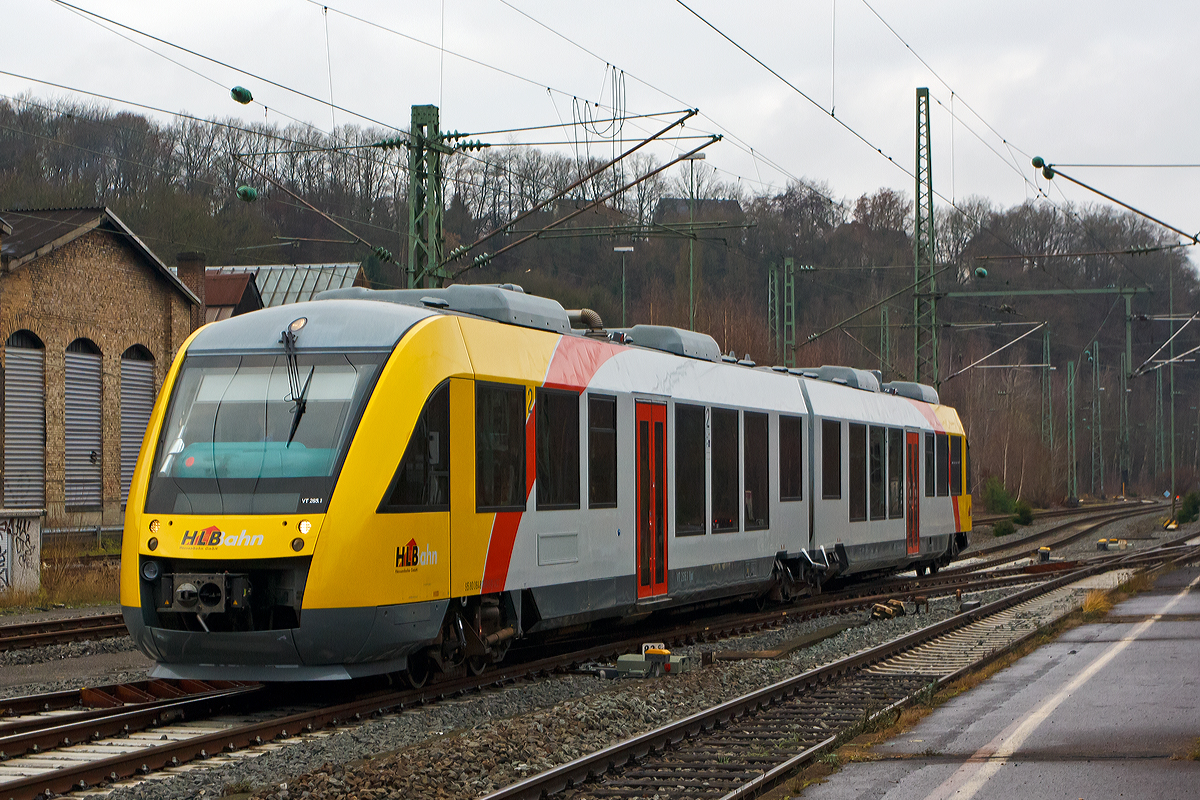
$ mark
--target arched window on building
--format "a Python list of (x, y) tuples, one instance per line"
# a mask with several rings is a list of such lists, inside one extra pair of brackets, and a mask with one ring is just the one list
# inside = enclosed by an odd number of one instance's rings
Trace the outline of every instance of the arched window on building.
[(0, 499), (0, 508), (43, 508), (45, 497), (45, 421), (44, 344), (36, 335), (26, 329), (12, 334), (5, 343), (5, 362), (3, 376), (3, 495)]
[(140, 345), (133, 345), (123, 353), (121, 360), (120, 411), (121, 439), (121, 505), (126, 504), (130, 486), (143, 438), (150, 419), (155, 399), (154, 358), (148, 349)]
[(98, 508), (102, 501), (102, 368), (100, 349), (91, 341), (82, 337), (69, 344), (65, 354), (65, 502), (68, 509), (83, 509)]

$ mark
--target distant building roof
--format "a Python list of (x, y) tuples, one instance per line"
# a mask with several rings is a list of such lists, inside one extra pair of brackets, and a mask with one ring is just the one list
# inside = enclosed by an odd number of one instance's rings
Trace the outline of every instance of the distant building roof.
[(257, 288), (254, 275), (248, 272), (222, 274), (218, 269), (208, 269), (205, 275), (206, 312), (205, 317), (206, 323), (224, 319), (264, 307), (262, 298)]
[[(694, 209), (695, 217), (709, 220), (720, 219), (724, 221), (734, 221), (743, 219), (744, 212), (737, 199), (696, 198)], [(689, 198), (662, 197), (657, 203), (653, 217), (655, 222), (666, 220), (686, 220), (689, 216)]]
[(359, 263), (337, 263), (331, 264), (271, 265), (259, 266), (224, 266), (216, 269), (221, 274), (249, 273), (253, 276), (265, 308), (311, 300), (317, 293), (328, 290), (370, 285)]
[(123, 237), (139, 252), (156, 271), (194, 304), (201, 302), (156, 255), (107, 207), (76, 208), (5, 211), (5, 220), (11, 228), (0, 244), (0, 257), (6, 269), (11, 271), (55, 250), (96, 229), (103, 229)]

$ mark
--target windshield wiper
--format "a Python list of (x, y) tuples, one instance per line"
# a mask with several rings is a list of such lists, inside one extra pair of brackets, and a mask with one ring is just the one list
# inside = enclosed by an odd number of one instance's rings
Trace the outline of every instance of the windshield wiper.
[(292, 411), (293, 417), (288, 439), (285, 447), (289, 446), (295, 436), (301, 418), (306, 411), (307, 401), (307, 397), (315, 369), (314, 365), (310, 370), (310, 374), (305, 383), (302, 391)]

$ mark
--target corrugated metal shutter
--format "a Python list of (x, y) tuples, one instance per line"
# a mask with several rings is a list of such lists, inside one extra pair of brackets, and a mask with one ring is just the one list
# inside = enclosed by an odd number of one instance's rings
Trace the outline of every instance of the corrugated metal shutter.
[(67, 351), (65, 355), (65, 500), (67, 506), (100, 506), (102, 497), (101, 483), (102, 444), (101, 433), (101, 355)]
[(130, 485), (145, 432), (149, 422), (155, 398), (154, 385), (154, 362), (122, 359), (121, 364), (121, 504), (126, 504)]
[(44, 508), (45, 460), (45, 427), (44, 356), (41, 350), (6, 347), (6, 367), (4, 375), (4, 492), (2, 506), (10, 508)]

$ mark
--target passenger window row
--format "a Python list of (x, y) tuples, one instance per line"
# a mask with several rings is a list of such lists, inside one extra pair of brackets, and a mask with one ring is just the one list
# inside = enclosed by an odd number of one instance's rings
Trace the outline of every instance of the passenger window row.
[(963, 496), (964, 492), (964, 436), (942, 433), (925, 433), (925, 497)]
[[(476, 504), (479, 511), (522, 511), (526, 509), (527, 431), (527, 389), (521, 385), (475, 382)], [(446, 381), (433, 391), (420, 416), (379, 512), (429, 512), (450, 510), (450, 384)], [(579, 393), (539, 387), (533, 395), (536, 399), (534, 451), (538, 509), (576, 509), (580, 507), (580, 440)], [(588, 507), (609, 508), (617, 506), (616, 397), (588, 394)]]
[[(848, 503), (848, 521), (903, 519), (905, 512), (905, 433), (902, 429), (847, 422), (849, 468)], [(942, 433), (925, 433), (925, 497), (961, 496), (964, 492), (963, 479), (964, 437)], [(843, 490), (842, 469), (842, 421), (822, 419), (822, 499), (841, 499)]]
[[(526, 399), (535, 399), (536, 508), (546, 510), (580, 508), (580, 393), (541, 387), (532, 392), (519, 385), (476, 382), (476, 494), (478, 511), (509, 511), (526, 509)], [(769, 527), (768, 414), (676, 402), (675, 407), (675, 531), (680, 537)], [(380, 507), (381, 512), (446, 511), (450, 501), (450, 384), (446, 381), (433, 391), (420, 415), (398, 469)], [(849, 521), (903, 519), (905, 511), (904, 430), (848, 422)], [(587, 394), (588, 508), (617, 507), (617, 458), (616, 397)], [(942, 433), (924, 433), (925, 497), (962, 496), (964, 437)], [(803, 500), (803, 429), (801, 416), (779, 415), (779, 499), (784, 502)], [(822, 419), (822, 499), (842, 499), (842, 421)], [(707, 517), (711, 497), (711, 520)]]

